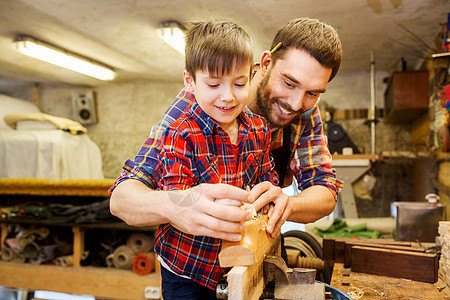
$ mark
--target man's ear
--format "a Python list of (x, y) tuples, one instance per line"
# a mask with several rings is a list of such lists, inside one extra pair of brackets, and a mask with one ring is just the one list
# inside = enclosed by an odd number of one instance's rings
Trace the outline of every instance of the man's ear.
[(194, 81), (190, 74), (187, 70), (184, 70), (183, 75), (183, 79), (185, 87), (186, 87), (188, 92), (193, 93), (194, 91), (193, 85)]
[(272, 56), (271, 52), (269, 50), (265, 50), (267, 51), (264, 51), (261, 57), (260, 64), (260, 71), (262, 76), (266, 76), (265, 75), (271, 64), (272, 60), (271, 56)]

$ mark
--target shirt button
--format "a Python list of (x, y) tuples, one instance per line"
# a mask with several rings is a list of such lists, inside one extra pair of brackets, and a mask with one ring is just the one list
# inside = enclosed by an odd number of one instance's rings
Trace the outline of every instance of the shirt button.
[(231, 171), (230, 169), (229, 174), (233, 174), (234, 173), (232, 169)]

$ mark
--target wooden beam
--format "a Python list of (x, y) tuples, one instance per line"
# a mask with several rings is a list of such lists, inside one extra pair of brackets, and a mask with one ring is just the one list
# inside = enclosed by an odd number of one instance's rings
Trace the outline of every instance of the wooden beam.
[(352, 247), (352, 265), (351, 270), (354, 272), (360, 272), (378, 275), (401, 278), (424, 282), (433, 283), (438, 280), (438, 258), (436, 254), (418, 253), (415, 252), (385, 249), (356, 246)]

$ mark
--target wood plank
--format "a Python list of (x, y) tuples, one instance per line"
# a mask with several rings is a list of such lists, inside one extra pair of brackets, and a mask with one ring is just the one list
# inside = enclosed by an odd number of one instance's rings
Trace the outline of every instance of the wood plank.
[(349, 269), (344, 267), (342, 263), (336, 263), (334, 266), (330, 285), (346, 293), (362, 293), (361, 300), (400, 299), (418, 299), (438, 300), (447, 299), (444, 295), (447, 288), (446, 288), (440, 292), (439, 291), (434, 284), (384, 276), (375, 275), (364, 273), (359, 273), (353, 272)]
[(430, 254), (396, 250), (374, 248), (358, 246), (354, 246), (352, 249), (352, 265), (351, 270), (355, 272), (361, 272), (392, 277), (403, 278), (417, 281), (433, 283), (438, 280), (438, 258), (436, 254)]
[[(263, 268), (264, 256), (262, 256), (257, 263), (247, 266), (235, 266), (227, 273), (228, 291), (228, 299), (243, 300), (258, 300), (264, 289), (265, 285), (263, 273)], [(267, 254), (281, 255), (281, 239), (279, 236), (272, 245), (270, 249), (267, 250)]]
[(351, 267), (352, 259), (352, 248), (355, 246), (360, 246), (376, 248), (385, 249), (399, 250), (404, 251), (410, 251), (420, 253), (425, 253), (425, 248), (421, 248), (404, 246), (400, 246), (389, 244), (370, 243), (366, 242), (346, 242), (344, 248), (345, 246), (344, 255), (344, 267)]
[(413, 243), (406, 241), (396, 241), (392, 239), (377, 239), (355, 238), (323, 238), (322, 244), (323, 246), (324, 260), (327, 260), (331, 265), (335, 262), (344, 263), (345, 253), (345, 243), (350, 242), (372, 243), (379, 244), (401, 246), (410, 247)]
[(263, 215), (262, 217), (256, 220), (246, 221), (246, 228), (242, 240), (238, 242), (223, 241), (221, 251), (219, 254), (219, 263), (221, 267), (246, 266), (251, 265), (259, 261), (265, 255), (275, 242), (265, 231), (265, 226), (267, 225), (268, 217), (267, 215)]
[(140, 300), (146, 299), (144, 296), (145, 287), (155, 287), (160, 288), (160, 274), (153, 273), (143, 276), (138, 275), (130, 270), (122, 270), (111, 268), (79, 267), (69, 267), (65, 268), (51, 265), (36, 265), (15, 263), (0, 261), (0, 285), (17, 288), (22, 288), (32, 290), (46, 290), (74, 294), (93, 295), (100, 298)]

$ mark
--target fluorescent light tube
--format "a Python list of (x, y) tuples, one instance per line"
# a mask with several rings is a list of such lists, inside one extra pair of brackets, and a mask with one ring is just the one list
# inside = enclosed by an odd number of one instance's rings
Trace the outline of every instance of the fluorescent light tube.
[(35, 39), (28, 36), (18, 36), (14, 41), (18, 50), (23, 54), (62, 67), (102, 80), (113, 80), (116, 75), (113, 69), (96, 62), (88, 58), (82, 56)]
[(185, 36), (183, 32), (179, 23), (175, 21), (166, 21), (161, 23), (159, 28), (157, 28), (158, 35), (168, 44), (183, 55), (185, 55)]

